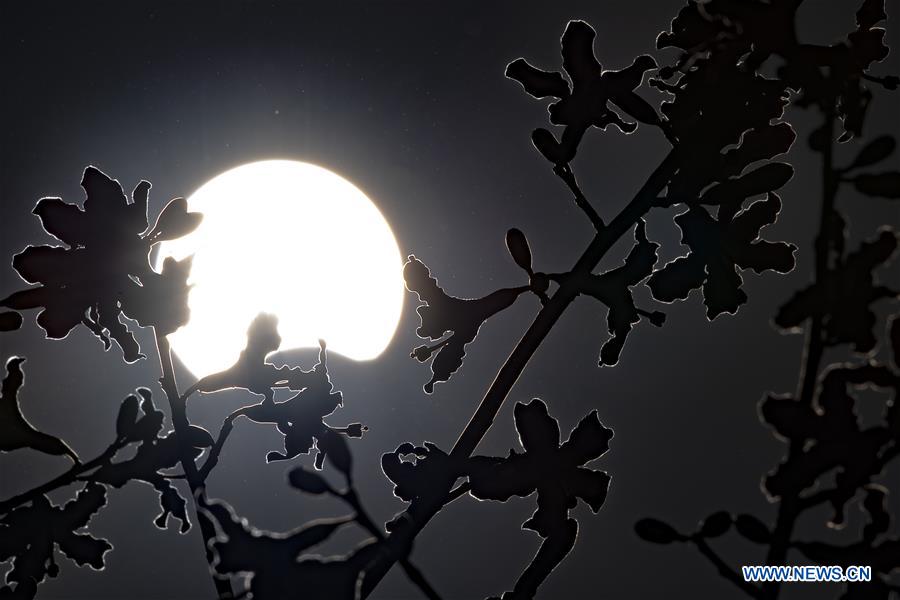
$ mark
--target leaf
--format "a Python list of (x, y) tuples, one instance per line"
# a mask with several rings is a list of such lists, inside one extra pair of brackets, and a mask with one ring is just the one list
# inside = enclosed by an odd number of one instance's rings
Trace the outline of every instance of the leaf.
[(42, 432), (34, 428), (22, 414), (18, 396), (19, 391), (24, 384), (24, 374), (20, 366), (26, 359), (13, 356), (6, 361), (6, 374), (2, 383), (2, 395), (0, 395), (0, 452), (7, 452), (24, 448), (30, 448), (47, 454), (68, 456), (74, 463), (79, 464), (78, 455), (61, 439)]
[(153, 228), (147, 237), (152, 243), (179, 238), (190, 233), (198, 227), (204, 216), (200, 213), (188, 212), (187, 199), (179, 197), (171, 200), (162, 210)]
[(564, 164), (570, 161), (573, 157), (557, 140), (555, 136), (548, 130), (541, 128), (537, 128), (532, 132), (531, 139), (532, 143), (539, 152), (549, 161), (554, 164)]
[(894, 199), (900, 198), (900, 172), (895, 171), (873, 174), (861, 174), (857, 176), (852, 180), (857, 191), (865, 195), (879, 197)]
[(532, 257), (529, 245), (526, 237), (522, 231), (516, 228), (511, 228), (506, 235), (506, 244), (510, 254), (517, 265), (528, 273), (532, 275)]
[(765, 524), (753, 515), (745, 514), (740, 514), (735, 519), (735, 528), (739, 534), (749, 541), (759, 544), (768, 544), (771, 537), (769, 530)]
[(128, 395), (120, 406), (116, 423), (116, 427), (117, 437), (124, 438), (129, 438), (137, 421), (139, 405), (138, 398), (134, 395)]
[(635, 525), (635, 533), (642, 539), (648, 542), (658, 544), (668, 544), (677, 541), (682, 541), (686, 538), (672, 527), (666, 523), (656, 519), (646, 518), (638, 521)]
[(854, 160), (845, 170), (850, 170), (868, 166), (875, 164), (883, 160), (892, 154), (896, 147), (896, 141), (892, 136), (888, 135), (880, 136), (863, 147)]
[(787, 163), (771, 162), (735, 179), (731, 179), (714, 186), (702, 195), (699, 201), (702, 204), (717, 205), (732, 202), (740, 202), (749, 197), (773, 191), (782, 187), (793, 177), (794, 171), (793, 167)]
[(348, 480), (352, 477), (352, 456), (345, 438), (329, 429), (327, 429), (318, 439), (318, 447), (320, 451), (320, 455), (324, 454), (331, 464), (346, 476)]
[(12, 311), (0, 312), (0, 331), (5, 332), (17, 330), (23, 325), (23, 318), (18, 312)]
[(519, 82), (527, 93), (536, 98), (555, 97), (560, 99), (569, 95), (569, 88), (568, 84), (560, 73), (543, 71), (531, 65), (523, 59), (519, 58), (509, 64), (505, 72), (506, 77)]
[(104, 554), (112, 549), (112, 545), (107, 541), (103, 539), (98, 539), (86, 534), (71, 534), (57, 541), (61, 552), (80, 566), (89, 565), (96, 570), (101, 570), (104, 566)]
[(325, 479), (317, 473), (311, 472), (301, 466), (293, 469), (289, 472), (288, 479), (291, 485), (296, 488), (307, 493), (317, 495), (333, 491), (331, 487)]
[(884, 7), (884, 0), (864, 0), (861, 6), (856, 13), (856, 21), (860, 28), (870, 28), (879, 22), (887, 18)]
[(701, 536), (708, 538), (719, 537), (725, 534), (731, 528), (732, 522), (732, 517), (727, 511), (719, 511), (712, 514), (705, 519), (702, 524), (699, 532)]
[(187, 429), (185, 438), (187, 443), (192, 447), (197, 448), (205, 448), (212, 447), (215, 442), (209, 431), (197, 425), (189, 425)]

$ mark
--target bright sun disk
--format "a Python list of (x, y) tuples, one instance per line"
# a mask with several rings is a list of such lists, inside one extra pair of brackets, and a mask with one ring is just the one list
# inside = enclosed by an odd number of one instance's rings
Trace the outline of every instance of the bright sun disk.
[(189, 301), (191, 315), (189, 323), (169, 337), (174, 352), (197, 378), (232, 365), (245, 345), (247, 325), (260, 311), (278, 315), (281, 350), (316, 346), (320, 337), (333, 350), (357, 361), (375, 358), (388, 346), (399, 321), (403, 298), (402, 262), (397, 243), (386, 220), (368, 197), (350, 182), (323, 168), (307, 163), (281, 159), (245, 164), (216, 176), (188, 198), (189, 209), (205, 215), (199, 228), (184, 238), (162, 243), (157, 260), (157, 269), (167, 255), (179, 259), (194, 254)]

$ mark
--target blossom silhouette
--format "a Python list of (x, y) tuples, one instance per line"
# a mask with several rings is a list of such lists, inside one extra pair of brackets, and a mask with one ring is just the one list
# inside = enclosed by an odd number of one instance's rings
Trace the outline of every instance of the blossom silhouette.
[(574, 157), (583, 134), (592, 126), (603, 129), (611, 123), (625, 133), (632, 133), (638, 124), (625, 121), (610, 105), (614, 105), (638, 121), (659, 126), (661, 121), (652, 106), (633, 91), (640, 86), (646, 72), (657, 67), (654, 59), (647, 55), (638, 56), (632, 65), (619, 71), (604, 70), (594, 54), (593, 44), (596, 33), (592, 27), (583, 21), (570, 21), (561, 39), (561, 51), (566, 78), (562, 73), (542, 71), (520, 58), (507, 65), (506, 76), (520, 83), (528, 94), (538, 99), (551, 97), (559, 100), (549, 106), (551, 124), (566, 126), (560, 142), (547, 130), (539, 129), (531, 136), (535, 145), (547, 159), (556, 164), (566, 164)]
[(200, 223), (201, 215), (187, 212), (187, 203), (182, 199), (175, 199), (164, 208), (155, 226), (149, 229), (147, 215), (150, 184), (142, 180), (133, 190), (130, 203), (118, 182), (92, 166), (85, 169), (81, 184), (86, 194), (83, 208), (56, 198), (43, 198), (34, 209), (45, 230), (67, 246), (29, 246), (13, 258), (13, 267), (26, 282), (37, 286), (18, 291), (0, 301), (0, 305), (17, 311), (41, 308), (37, 321), (49, 338), (62, 339), (76, 326), (83, 324), (109, 348), (113, 339), (121, 348), (126, 362), (133, 362), (143, 357), (132, 333), (120, 319), (122, 315), (137, 319), (141, 325), (160, 325), (160, 333), (170, 333), (188, 320), (186, 276), (190, 268), (190, 259), (166, 261), (162, 274), (154, 272), (147, 261), (152, 244), (186, 235)]
[[(326, 455), (340, 471), (349, 472), (349, 454), (344, 437), (361, 437), (367, 428), (358, 423), (342, 427), (330, 427), (323, 419), (343, 405), (343, 394), (335, 389), (328, 373), (326, 344), (321, 339), (318, 363), (311, 370), (305, 371), (298, 367), (276, 367), (266, 360), (267, 355), (278, 349), (282, 340), (277, 330), (277, 317), (261, 312), (248, 326), (247, 343), (234, 365), (222, 371), (204, 377), (188, 390), (186, 396), (196, 391), (211, 393), (226, 389), (240, 388), (265, 397), (261, 403), (241, 408), (230, 416), (228, 425), (240, 415), (258, 423), (275, 425), (284, 438), (284, 452), (268, 452), (267, 462), (288, 460), (317, 448), (315, 467), (322, 468)], [(288, 389), (298, 393), (283, 401), (275, 401), (274, 389)]]
[(737, 269), (752, 269), (758, 273), (768, 270), (785, 273), (793, 269), (795, 246), (784, 242), (770, 242), (758, 238), (761, 228), (774, 222), (781, 207), (780, 197), (771, 192), (766, 199), (755, 202), (730, 220), (715, 219), (702, 207), (693, 207), (674, 219), (682, 231), (682, 241), (692, 249), (687, 256), (676, 259), (652, 274), (648, 282), (655, 298), (666, 302), (686, 298), (691, 290), (702, 287), (708, 317), (712, 319), (724, 312), (733, 313), (747, 300), (746, 293), (741, 289), (742, 279)]
[(16, 508), (0, 518), (0, 533), (2, 537), (0, 544), (0, 561), (12, 560), (12, 569), (6, 573), (6, 585), (0, 587), (0, 598), (29, 599), (35, 596), (38, 585), (48, 577), (56, 577), (59, 573), (59, 567), (56, 561), (56, 549), (78, 565), (88, 565), (97, 570), (104, 568), (104, 555), (113, 547), (108, 541), (80, 532), (106, 503), (106, 489), (101, 485), (89, 482), (80, 490), (75, 498), (62, 506), (55, 506), (46, 496), (41, 495), (29, 505)]
[(558, 422), (548, 414), (547, 405), (537, 398), (527, 404), (518, 403), (514, 410), (516, 427), (524, 453), (511, 452), (507, 458), (477, 457), (470, 459), (468, 470), (472, 496), (481, 499), (507, 501), (513, 496), (527, 496), (537, 491), (537, 511), (523, 524), (523, 528), (535, 531), (545, 540), (533, 561), (518, 580), (513, 591), (503, 595), (504, 600), (531, 598), (546, 577), (573, 547), (578, 528), (577, 522), (569, 516), (569, 510), (575, 507), (579, 498), (595, 513), (599, 511), (606, 499), (610, 478), (605, 472), (593, 470), (582, 466), (600, 457), (608, 450), (613, 431), (602, 425), (595, 410), (590, 413), (572, 430), (568, 440), (560, 444), (560, 432)]
[(781, 307), (775, 318), (775, 324), (784, 329), (794, 330), (807, 319), (814, 316), (822, 319), (828, 344), (851, 343), (857, 352), (865, 353), (873, 349), (877, 341), (873, 331), (877, 318), (870, 305), (879, 300), (900, 297), (900, 290), (890, 288), (879, 283), (875, 275), (876, 270), (886, 265), (895, 254), (898, 244), (897, 233), (884, 229), (876, 239), (862, 243), (858, 250), (842, 258), (822, 281), (817, 282), (799, 291)]
[(425, 393), (432, 393), (435, 383), (445, 381), (462, 365), (466, 345), (474, 340), (481, 326), (488, 318), (512, 305), (521, 294), (530, 290), (530, 286), (500, 289), (482, 298), (466, 299), (450, 296), (441, 288), (426, 266), (414, 256), (409, 256), (403, 272), (407, 290), (416, 293), (423, 304), (416, 309), (422, 323), (416, 333), (421, 338), (442, 341), (432, 346), (422, 345), (412, 351), (411, 356), (421, 362), (427, 361), (437, 352), (431, 365), (433, 376), (424, 386)]

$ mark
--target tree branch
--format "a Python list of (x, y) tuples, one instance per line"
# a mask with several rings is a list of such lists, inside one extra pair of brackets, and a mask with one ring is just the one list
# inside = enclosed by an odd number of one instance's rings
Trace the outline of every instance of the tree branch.
[(6, 514), (16, 507), (33, 500), (44, 494), (79, 481), (83, 480), (82, 474), (107, 464), (126, 443), (118, 438), (99, 455), (90, 461), (74, 465), (66, 472), (40, 486), (12, 497), (0, 503), (0, 514)]
[[(495, 417), (509, 392), (542, 342), (565, 310), (579, 293), (572, 286), (562, 285), (542, 308), (533, 322), (499, 371), (475, 413), (455, 444), (450, 456), (463, 459), (470, 456), (491, 426)], [(679, 154), (673, 149), (650, 176), (628, 205), (621, 211), (609, 225), (600, 229), (573, 268), (573, 273), (590, 273), (620, 237), (630, 230), (654, 205), (657, 195), (666, 185), (679, 166)], [(408, 547), (417, 534), (442, 507), (454, 481), (449, 480), (430, 497), (417, 499), (407, 509), (407, 519), (398, 520), (399, 526), (392, 531), (387, 543), (399, 548)], [(363, 585), (362, 596), (367, 597), (392, 566), (393, 560), (389, 558), (375, 563), (367, 572)]]
[[(357, 523), (371, 534), (380, 542), (385, 542), (384, 532), (376, 525), (362, 505), (356, 491), (351, 487), (345, 493), (336, 494), (355, 510)], [(419, 569), (410, 562), (405, 555), (400, 557), (399, 561), (407, 576), (423, 593), (430, 600), (441, 600), (440, 596), (425, 578)]]
[(574, 196), (575, 203), (586, 215), (596, 230), (599, 231), (604, 227), (604, 223), (602, 219), (584, 195), (579, 186), (573, 172), (568, 164), (554, 166), (553, 171), (559, 178), (563, 180), (572, 192)]
[[(833, 164), (833, 141), (835, 121), (834, 106), (829, 106), (826, 110), (823, 137), (827, 142), (822, 152), (822, 175), (823, 199), (818, 233), (815, 242), (815, 271), (814, 282), (823, 282), (828, 276), (830, 265), (829, 257), (833, 243), (830, 237), (830, 222), (833, 216), (838, 180)], [(819, 371), (825, 348), (822, 317), (814, 316), (811, 320), (806, 338), (801, 375), (796, 395), (801, 404), (812, 405), (815, 395)], [(766, 560), (766, 565), (781, 565), (785, 563), (796, 518), (803, 509), (803, 501), (794, 495), (781, 498), (770, 545)], [(763, 584), (764, 599), (775, 600), (780, 592), (780, 583), (773, 581)], [(792, 442), (788, 450), (788, 457), (802, 451), (802, 444)]]
[[(185, 400), (179, 396), (177, 388), (169, 343), (165, 336), (159, 336), (154, 329), (154, 337), (156, 342), (162, 373), (160, 383), (168, 400), (179, 447), (180, 462), (192, 494), (191, 496), (196, 518), (201, 530), (207, 562), (212, 565), (213, 557), (210, 543), (216, 539), (216, 532), (210, 520), (198, 518), (196, 496), (204, 494), (204, 483), (200, 476), (190, 448), (186, 442), (189, 423), (186, 412)], [(218, 597), (223, 600), (234, 598), (230, 580), (212, 576)]]
[(236, 410), (227, 416), (224, 421), (217, 438), (198, 474), (199, 479), (205, 484), (207, 478), (211, 471), (216, 466), (220, 454), (223, 448), (228, 436), (232, 430), (234, 421), (239, 417), (245, 415), (248, 409), (256, 405), (248, 405)]

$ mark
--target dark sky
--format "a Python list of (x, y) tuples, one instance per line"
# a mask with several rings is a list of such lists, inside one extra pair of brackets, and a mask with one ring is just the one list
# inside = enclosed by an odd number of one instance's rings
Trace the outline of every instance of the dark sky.
[[(0, 169), (0, 257), (45, 240), (31, 207), (44, 194), (79, 202), (81, 170), (92, 163), (131, 188), (141, 177), (152, 181), (152, 211), (174, 196), (189, 194), (216, 174), (243, 163), (269, 158), (308, 160), (333, 170), (365, 189), (391, 223), (402, 251), (425, 260), (451, 294), (473, 296), (521, 281), (502, 244), (505, 231), (513, 225), (526, 231), (541, 270), (568, 269), (591, 238), (590, 227), (528, 139), (531, 129), (545, 125), (545, 109), (502, 75), (506, 63), (520, 55), (545, 68), (559, 68), (558, 39), (569, 18), (584, 18), (598, 30), (597, 52), (605, 67), (623, 68), (639, 53), (654, 52), (655, 35), (667, 26), (682, 2), (450, 2), (446, 3), (178, 2), (4, 3), (0, 11), (2, 58)], [(814, 160), (800, 143), (790, 156), (799, 173), (783, 191), (784, 211), (767, 236), (799, 245), (798, 268), (788, 276), (744, 274), (750, 301), (738, 314), (708, 322), (697, 295), (667, 308), (668, 320), (662, 331), (642, 324), (631, 334), (618, 367), (597, 369), (597, 354), (605, 336), (605, 309), (590, 300), (577, 301), (546, 340), (515, 389), (479, 451), (502, 454), (515, 445), (512, 403), (538, 396), (547, 401), (565, 433), (592, 408), (615, 433), (610, 452), (596, 464), (614, 477), (609, 499), (597, 517), (581, 505), (579, 544), (542, 587), (542, 598), (735, 597), (736, 593), (691, 548), (647, 546), (631, 532), (636, 519), (655, 514), (685, 529), (718, 508), (774, 517), (759, 488), (760, 477), (780, 459), (783, 448), (757, 420), (756, 406), (764, 391), (792, 392), (800, 359), (801, 337), (780, 335), (768, 323), (780, 303), (810, 278), (812, 233), (818, 218), (819, 181)], [(334, 422), (363, 421), (372, 431), (353, 446), (363, 498), (381, 520), (401, 509), (378, 465), (381, 454), (410, 439), (451, 447), (496, 371), (539, 307), (531, 296), (488, 323), (469, 350), (463, 370), (429, 397), (420, 390), (429, 370), (407, 357), (416, 342), (413, 298), (409, 296), (392, 346), (377, 360), (360, 364), (332, 355), (331, 373), (346, 402)], [(0, 338), (3, 355), (27, 355), (23, 409), (36, 426), (67, 439), (83, 456), (94, 456), (111, 440), (119, 401), (139, 384), (156, 387), (157, 365), (152, 359), (128, 366), (81, 327), (60, 342), (46, 342), (30, 314), (23, 330)], [(154, 528), (157, 495), (144, 485), (112, 491), (110, 504), (92, 524), (116, 546), (103, 573), (63, 564), (62, 576), (40, 588), (45, 598), (202, 598), (211, 593), (196, 527), (187, 537)], [(508, 590), (541, 541), (518, 527), (534, 509), (534, 497), (500, 504), (464, 498), (440, 514), (418, 539), (413, 559), (447, 599), (477, 599)], [(281, 530), (340, 509), (324, 501), (300, 496), (284, 483), (285, 464), (264, 464), (265, 453), (281, 444), (276, 432), (245, 421), (238, 424), (209, 487), (210, 496), (226, 498), (257, 526)], [(659, 133), (648, 128), (630, 136), (594, 131), (583, 145), (574, 168), (598, 210), (608, 218), (631, 197), (668, 149)], [(0, 456), (0, 498), (33, 486), (66, 469), (63, 459), (22, 452)], [(803, 34), (823, 43), (852, 28), (853, 3), (808, 0), (802, 11)], [(898, 216), (884, 202), (843, 195), (856, 239)], [(229, 393), (200, 398), (191, 404), (191, 419), (212, 429), (248, 396)], [(682, 252), (670, 212), (651, 217), (648, 234), (662, 245), (666, 261)], [(897, 100), (880, 94), (873, 107), (868, 131), (900, 133)], [(394, 572), (375, 594), (382, 599), (416, 598), (418, 593)], [(721, 547), (736, 565), (762, 561), (759, 549), (727, 541)], [(0, 297), (21, 285), (7, 258), (0, 270)], [(804, 113), (793, 118), (804, 139), (814, 120)], [(898, 73), (900, 62), (895, 53), (876, 71)], [(603, 266), (617, 266), (626, 247), (620, 246)]]

